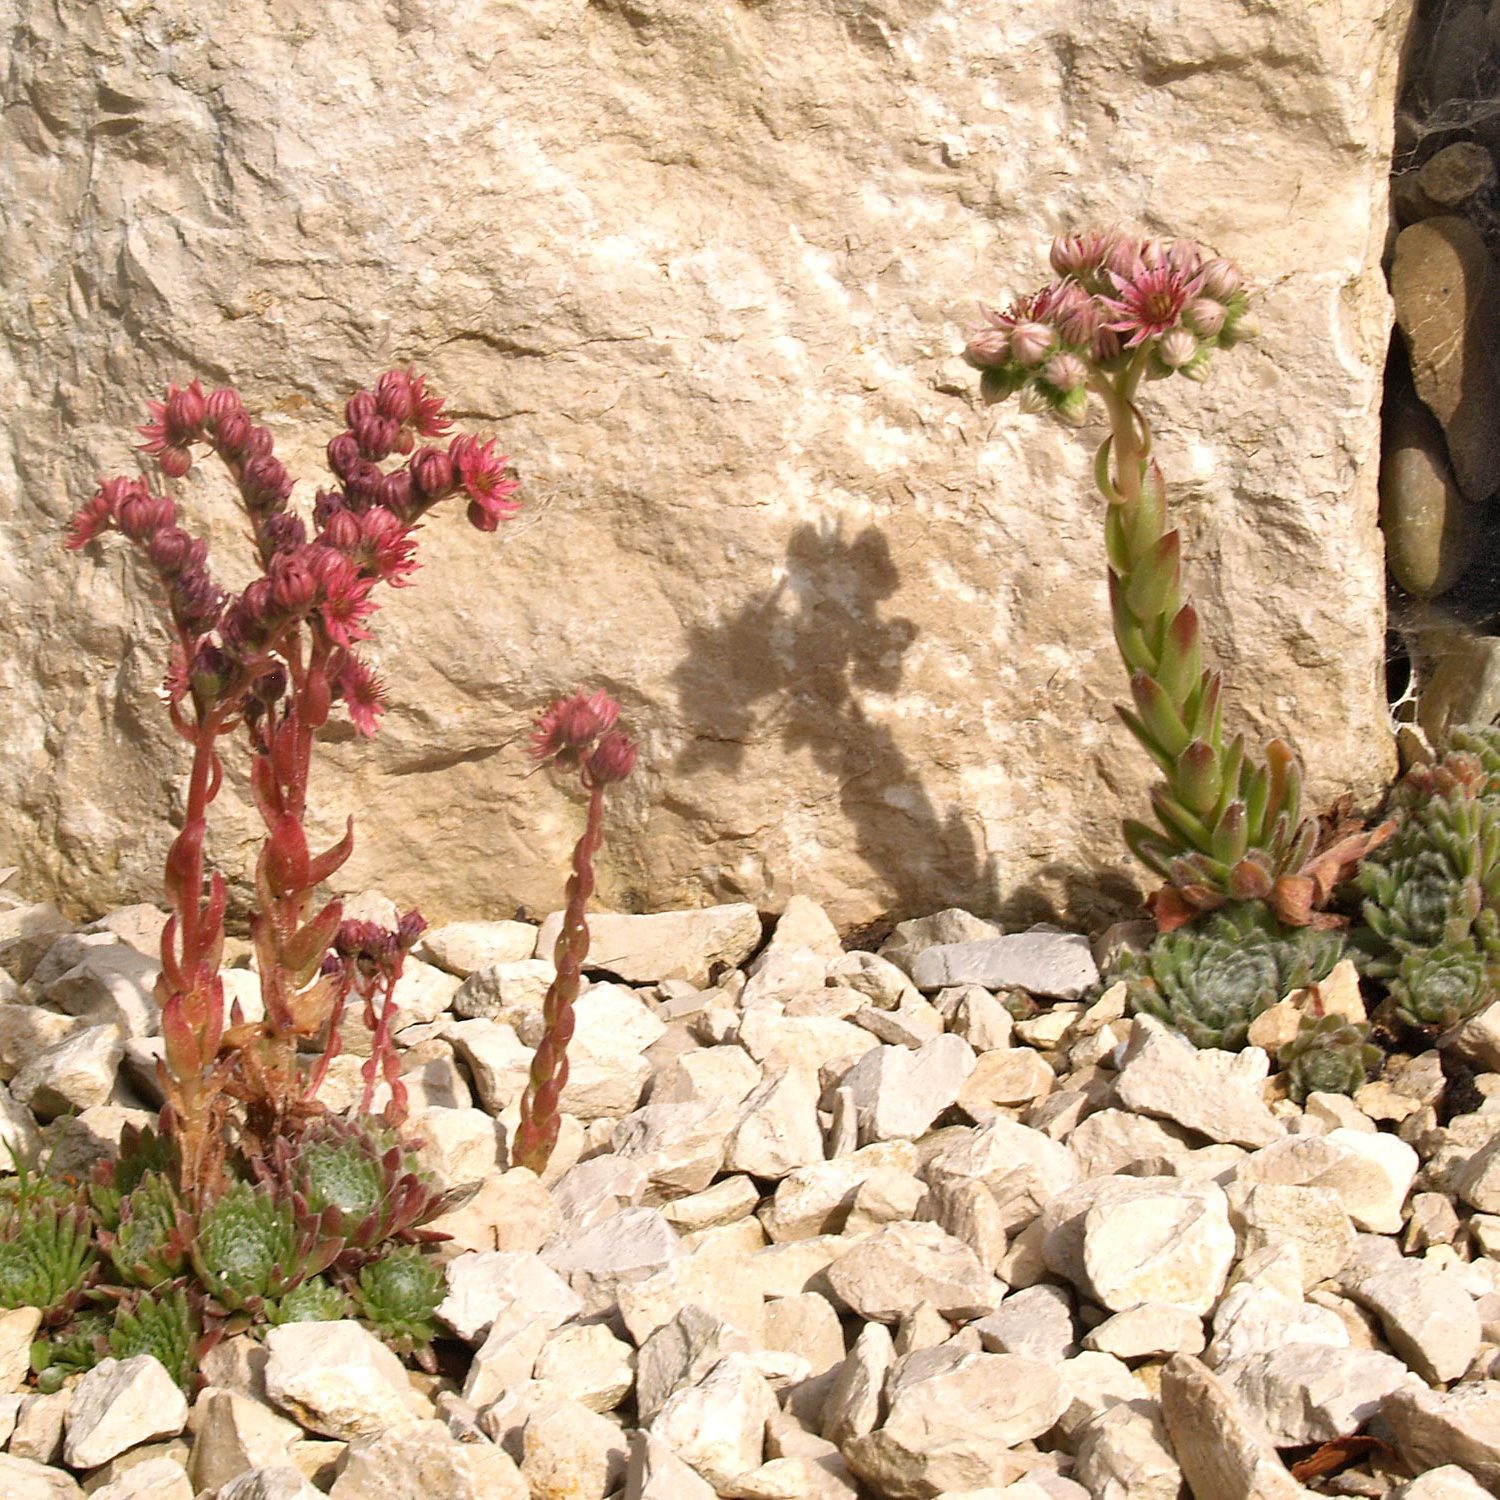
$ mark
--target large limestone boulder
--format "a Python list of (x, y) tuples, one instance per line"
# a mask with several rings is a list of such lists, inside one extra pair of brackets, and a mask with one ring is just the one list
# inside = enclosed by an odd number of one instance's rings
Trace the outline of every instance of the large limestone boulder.
[[(1212, 648), (1228, 671), (1232, 722), (1294, 738), (1308, 760), (1313, 800), (1373, 792), (1389, 766), (1380, 683), (1383, 575), (1376, 519), (1377, 414), (1389, 316), (1379, 268), (1395, 66), (1407, 0), (1143, 6), (1135, 0), (533, 0), (291, 0), (211, 10), (176, 0), (83, 7), (14, 0), (0, 130), (0, 516), (0, 859), (24, 864), (40, 894), (78, 910), (154, 895), (186, 760), (155, 699), (166, 647), (142, 578), (116, 538), (91, 560), (63, 556), (60, 527), (100, 474), (129, 470), (141, 403), (172, 378), (237, 383), (311, 496), (327, 436), (350, 388), (397, 361), (425, 369), (472, 429), (498, 431), (523, 480), (524, 513), (496, 540), (443, 516), (428, 528), (417, 586), (387, 599), (377, 649), (395, 704), (373, 747), (332, 732), (313, 799), (329, 835), (358, 813), (358, 851), (339, 876), (451, 919), (555, 907), (580, 808), (525, 772), (528, 719), (559, 691), (603, 684), (621, 696), (644, 759), (613, 813), (601, 897), (621, 911), (811, 894), (840, 924), (954, 904), (1003, 914), (1084, 916), (1142, 882), (1117, 835), (1121, 813), (1140, 813), (1150, 767), (1110, 711), (1125, 686), (1107, 631), (1100, 506), (1086, 479), (1093, 444), (1014, 409), (985, 410), (956, 354), (979, 297), (992, 302), (1041, 280), (1053, 232), (1113, 222), (1210, 241), (1260, 285), (1264, 341), (1221, 361), (1209, 384), (1148, 391)], [(244, 890), (256, 827), (232, 756), (210, 852)], [(235, 516), (205, 468), (181, 488), (208, 512), (221, 572), (238, 584)]]

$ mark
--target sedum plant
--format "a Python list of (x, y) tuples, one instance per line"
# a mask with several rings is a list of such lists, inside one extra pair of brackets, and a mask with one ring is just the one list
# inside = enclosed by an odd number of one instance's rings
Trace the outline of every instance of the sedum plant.
[(1382, 835), (1354, 835), (1315, 857), (1317, 826), (1301, 809), (1301, 768), (1289, 744), (1275, 738), (1256, 757), (1240, 735), (1224, 734), (1221, 675), (1204, 664), (1198, 613), (1183, 591), (1180, 535), (1169, 519), (1165, 483), (1140, 397), (1142, 384), (1178, 375), (1204, 380), (1212, 353), (1240, 343), (1255, 331), (1241, 275), (1233, 265), (1193, 242), (1132, 238), (1113, 231), (1057, 239), (1050, 258), (1057, 280), (1000, 311), (986, 310), (964, 353), (981, 374), (981, 397), (991, 404), (1018, 394), (1027, 409), (1051, 412), (1075, 427), (1086, 419), (1091, 395), (1102, 403), (1111, 430), (1097, 454), (1093, 477), (1106, 502), (1105, 535), (1114, 637), (1130, 680), (1131, 704), (1118, 712), (1164, 777), (1151, 794), (1155, 825), (1127, 819), (1123, 831), (1133, 853), (1166, 884), (1151, 900), (1156, 920), (1166, 930), (1233, 901), (1264, 900), (1286, 925), (1307, 925), (1351, 864)]
[(1325, 978), (1343, 954), (1343, 939), (1335, 932), (1311, 928), (1289, 928), (1278, 922), (1261, 902), (1232, 903), (1182, 928), (1160, 934), (1144, 953), (1126, 953), (1120, 965), (1132, 1010), (1151, 1015), (1175, 1028), (1197, 1047), (1237, 1050), (1245, 1045), (1250, 1022), (1290, 992)]

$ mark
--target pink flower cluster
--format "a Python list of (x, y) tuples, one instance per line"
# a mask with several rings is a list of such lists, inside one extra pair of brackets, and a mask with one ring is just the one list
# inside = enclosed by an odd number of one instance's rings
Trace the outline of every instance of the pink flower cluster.
[[(453, 494), (466, 496), (468, 521), (488, 533), (519, 511), (514, 480), (494, 441), (456, 435), (442, 448), (421, 441), (445, 436), (451, 424), (439, 399), (414, 371), (396, 369), (381, 374), (373, 390), (359, 390), (345, 405), (346, 428), (328, 444), (328, 460), (338, 486), (316, 494), (312, 528), (287, 507), (293, 482), (275, 453), (272, 433), (251, 421), (237, 392), (225, 388), (205, 394), (198, 382), (169, 386), (165, 400), (151, 402), (142, 447), (170, 478), (191, 471), (195, 446), (207, 446), (223, 461), (236, 483), (253, 526), (263, 573), (232, 599), (213, 582), (206, 546), (183, 529), (174, 502), (151, 494), (141, 479), (106, 480), (73, 520), (67, 544), (76, 550), (111, 528), (140, 545), (164, 585), (179, 644), (167, 687), (175, 705), (191, 693), (200, 710), (211, 700), (239, 702), (252, 719), (285, 691), (286, 674), (273, 660), (301, 624), (311, 627), (334, 698), (343, 700), (358, 731), (372, 734), (383, 708), (383, 684), (354, 648), (368, 637), (376, 584), (405, 585), (416, 568), (414, 531), (423, 514)], [(390, 471), (381, 465), (394, 454), (407, 460)]]
[(589, 695), (579, 692), (570, 698), (557, 700), (538, 720), (532, 736), (531, 752), (540, 762), (582, 770), (586, 786), (595, 787), (625, 780), (633, 770), (637, 757), (637, 745), (615, 726), (620, 711), (619, 705), (601, 690)]
[(1089, 383), (1097, 373), (1115, 374), (1134, 362), (1151, 379), (1181, 372), (1198, 379), (1210, 351), (1252, 335), (1239, 271), (1195, 242), (1131, 238), (1116, 231), (1059, 237), (1052, 246), (1051, 264), (1059, 279), (998, 311), (982, 306), (984, 321), (971, 329), (964, 358), (982, 372), (981, 393), (992, 403), (1021, 390), (1030, 404), (1079, 423), (1086, 413)]

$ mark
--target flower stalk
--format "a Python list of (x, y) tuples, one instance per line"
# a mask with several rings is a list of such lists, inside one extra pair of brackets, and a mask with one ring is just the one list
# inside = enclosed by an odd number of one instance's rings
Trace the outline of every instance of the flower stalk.
[(556, 1144), (560, 1123), (560, 1103), (569, 1075), (567, 1049), (574, 1032), (574, 1012), (590, 942), (586, 913), (595, 885), (594, 860), (602, 846), (606, 786), (624, 780), (634, 767), (638, 748), (614, 726), (620, 708), (602, 692), (587, 696), (581, 693), (558, 702), (539, 720), (531, 749), (541, 762), (577, 769), (588, 798), (585, 829), (573, 852), (563, 920), (554, 948), (555, 975), (543, 1005), (544, 1035), (533, 1057), (511, 1161), (542, 1175)]

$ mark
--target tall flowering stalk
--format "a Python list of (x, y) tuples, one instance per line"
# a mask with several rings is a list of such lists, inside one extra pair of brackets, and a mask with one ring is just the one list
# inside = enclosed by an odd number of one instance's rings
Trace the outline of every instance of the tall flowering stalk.
[(1140, 384), (1180, 374), (1201, 381), (1213, 350), (1238, 344), (1255, 332), (1239, 270), (1194, 242), (1139, 239), (1111, 232), (1059, 238), (1050, 259), (1059, 279), (999, 312), (987, 309), (964, 354), (981, 373), (982, 398), (993, 404), (1018, 393), (1025, 409), (1053, 412), (1075, 427), (1086, 421), (1090, 395), (1099, 397), (1111, 427), (1095, 458), (1094, 481), (1108, 504), (1105, 528), (1114, 637), (1129, 675), (1132, 704), (1118, 712), (1164, 775), (1151, 794), (1156, 826), (1126, 819), (1123, 833), (1132, 852), (1167, 884), (1151, 898), (1156, 921), (1166, 930), (1235, 899), (1264, 901), (1284, 923), (1307, 926), (1348, 867), (1388, 831), (1351, 836), (1316, 856), (1317, 824), (1301, 812), (1302, 770), (1290, 745), (1274, 738), (1256, 760), (1239, 734), (1227, 741), (1223, 733), (1220, 674), (1203, 664), (1198, 613), (1182, 590), (1180, 533), (1169, 522), (1164, 479), (1154, 455), (1151, 427), (1138, 402)]
[(555, 976), (543, 1001), (544, 1035), (533, 1057), (512, 1156), (513, 1163), (543, 1173), (559, 1135), (559, 1104), (568, 1079), (567, 1048), (574, 1032), (574, 1010), (590, 941), (585, 912), (595, 884), (593, 861), (602, 846), (605, 787), (624, 780), (634, 768), (638, 747), (615, 726), (620, 707), (604, 693), (580, 694), (555, 702), (537, 723), (531, 750), (540, 762), (578, 771), (588, 800), (585, 830), (574, 849), (563, 920), (554, 951)]
[[(206, 544), (181, 527), (177, 505), (136, 478), (107, 479), (72, 521), (67, 545), (77, 551), (106, 531), (118, 531), (139, 548), (165, 592), (174, 642), (166, 692), (172, 724), (193, 749), (184, 820), (166, 860), (165, 884), (169, 907), (156, 995), (162, 1009), (164, 1126), (176, 1145), (182, 1190), (195, 1204), (214, 1197), (222, 1184), (227, 1122), (236, 1105), (241, 1147), (254, 1158), (316, 1108), (312, 1095), (338, 1045), (336, 1028), (352, 986), (365, 997), (374, 1021), (377, 1068), (397, 1084), (389, 1021), (390, 993), (422, 920), (413, 912), (384, 937), (343, 929), (339, 902), (316, 903), (314, 893), (353, 852), (352, 818), (341, 840), (315, 854), (304, 831), (310, 758), (316, 736), (340, 702), (360, 734), (374, 734), (384, 703), (383, 685), (357, 648), (367, 638), (377, 584), (405, 585), (416, 567), (414, 533), (427, 511), (453, 495), (465, 497), (469, 523), (487, 533), (516, 512), (515, 485), (493, 443), (461, 435), (437, 447), (452, 425), (421, 376), (392, 369), (346, 403), (346, 426), (327, 446), (335, 487), (317, 491), (310, 523), (288, 507), (294, 481), (275, 454), (271, 431), (254, 424), (235, 390), (170, 385), (163, 401), (151, 403), (142, 448), (169, 479), (188, 475), (198, 449), (214, 452), (229, 472), (247, 519), (261, 574), (233, 598), (213, 581)], [(220, 741), (242, 732), (251, 758), (250, 789), (267, 834), (254, 870), (258, 907), (251, 924), (265, 1010), (264, 1021), (247, 1022), (237, 1008), (226, 1018), (219, 969), (224, 936), (225, 883), (204, 869), (208, 809), (221, 785)], [(324, 1062), (306, 1078), (297, 1061), (298, 1041), (319, 1036), (325, 1040)], [(386, 977), (381, 1013), (372, 1010), (376, 973)]]

